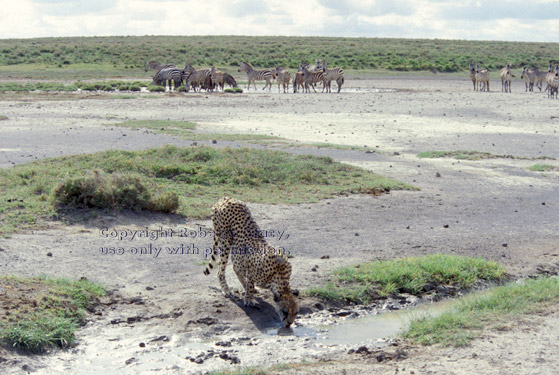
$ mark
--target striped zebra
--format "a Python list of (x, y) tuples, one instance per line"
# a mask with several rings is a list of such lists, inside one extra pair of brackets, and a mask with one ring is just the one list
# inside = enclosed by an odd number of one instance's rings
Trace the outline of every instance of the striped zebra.
[(224, 84), (227, 84), (232, 87), (238, 87), (236, 80), (231, 75), (227, 73), (223, 73), (223, 78)]
[(299, 71), (297, 72), (296, 72), (294, 77), (293, 80), (293, 92), (296, 93), (299, 89), (300, 88), (304, 90), (304, 81), (303, 72)]
[[(177, 89), (179, 88), (182, 82), (183, 78), (183, 72), (179, 68), (173, 67), (165, 68), (158, 71), (154, 77), (151, 85), (159, 85), (166, 84), (167, 82), (174, 82), (174, 88)], [(170, 91), (174, 91), (170, 83), (169, 83)]]
[(478, 85), (479, 91), (490, 91), (489, 86), (490, 81), (489, 72), (487, 69), (481, 69), (478, 63), (476, 66), (476, 84)]
[(256, 85), (255, 81), (260, 80), (265, 80), (266, 84), (263, 89), (264, 90), (267, 86), (271, 92), (272, 82), (274, 75), (272, 71), (268, 69), (261, 70), (257, 71), (248, 63), (242, 62), (238, 68), (238, 72), (244, 72), (247, 74), (248, 82), (247, 91), (250, 87), (250, 83), (253, 82), (256, 91)]
[[(165, 68), (176, 68), (176, 66), (172, 64), (161, 64), (151, 61), (153, 62), (149, 62), (146, 64), (145, 71), (147, 72), (150, 70), (154, 70), (156, 74), (161, 70)], [(170, 80), (165, 82), (166, 91), (167, 90), (172, 90), (171, 84), (174, 81)], [(174, 87), (177, 88), (177, 86)]]
[(555, 73), (553, 69), (553, 65), (554, 64), (550, 63), (548, 69), (545, 80), (547, 85), (545, 91), (548, 91), (548, 97), (550, 97), (550, 90), (551, 84), (552, 84), (555, 77)]
[(538, 68), (534, 68), (534, 71), (536, 75), (535, 80), (535, 85), (538, 87), (540, 92), (542, 91), (543, 83), (545, 80), (547, 75), (547, 71), (539, 71)]
[(529, 69), (526, 67), (524, 67), (521, 75), (521, 79), (523, 79), (525, 83), (525, 92), (529, 92), (527, 91), (533, 92), (533, 89), (536, 78), (536, 71), (533, 69)]
[(286, 70), (276, 66), (274, 70), (278, 85), (278, 92), (280, 92), (280, 85), (284, 86), (283, 87), (283, 92), (286, 93), (288, 89), (289, 83), (291, 79), (291, 77), (290, 72)]
[(473, 62), (470, 62), (469, 65), (469, 69), (470, 77), (473, 83), (473, 89), (476, 90), (476, 71)]
[(298, 70), (302, 71), (304, 80), (305, 92), (310, 92), (310, 88), (311, 86), (316, 94), (315, 84), (319, 83), (323, 83), (323, 92), (324, 90), (324, 81), (323, 79), (324, 73), (322, 70), (318, 71), (310, 71), (308, 68), (308, 64), (301, 63)]
[(224, 88), (224, 74), (223, 72), (218, 70), (214, 67), (212, 66), (210, 70), (210, 75), (213, 87), (217, 90), (219, 89), (220, 87), (222, 92)]
[(513, 75), (511, 74), (510, 69), (510, 65), (508, 62), (507, 65), (501, 69), (500, 78), (501, 76), (502, 86), (502, 91), (510, 93), (511, 91), (511, 83)]
[(325, 87), (327, 92), (331, 92), (331, 83), (334, 79), (337, 83), (338, 87), (338, 94), (341, 90), (341, 87), (344, 82), (344, 72), (342, 68), (337, 67), (330, 69), (328, 69), (324, 60), (321, 63), (320, 67), (324, 73), (323, 78), (323, 92)]
[(212, 85), (210, 69), (206, 68), (197, 70), (189, 64), (185, 64), (183, 71), (185, 77), (185, 88), (188, 93), (191, 86), (196, 93), (196, 88), (200, 84), (200, 89), (204, 87), (208, 91), (214, 90)]
[[(559, 65), (555, 65), (555, 70), (550, 73), (549, 72), (547, 77), (548, 77), (547, 81), (548, 85), (548, 97), (553, 98), (558, 98), (559, 80)], [(552, 66), (550, 65), (551, 69), (552, 69)]]

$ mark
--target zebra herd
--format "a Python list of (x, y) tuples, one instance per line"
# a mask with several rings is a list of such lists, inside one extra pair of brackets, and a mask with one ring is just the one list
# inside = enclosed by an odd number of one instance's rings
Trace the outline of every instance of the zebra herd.
[[(166, 85), (172, 92), (173, 86), (177, 90), (184, 82), (186, 93), (192, 88), (195, 92), (198, 87), (207, 91), (224, 90), (224, 85), (227, 84), (232, 87), (238, 87), (235, 79), (229, 74), (218, 70), (213, 67), (209, 69), (196, 69), (186, 63), (184, 68), (180, 69), (171, 64), (161, 64), (153, 62), (148, 62), (144, 71), (152, 70), (156, 72), (152, 82), (153, 85)], [(305, 92), (310, 92), (311, 87), (316, 93), (316, 84), (322, 84), (322, 92), (331, 92), (331, 82), (336, 81), (339, 93), (344, 82), (344, 70), (338, 67), (329, 69), (324, 61), (317, 61), (315, 66), (302, 62), (292, 80), (294, 94), (301, 89)], [(277, 66), (273, 69), (255, 70), (252, 65), (246, 62), (241, 62), (237, 72), (246, 72), (248, 81), (247, 90), (249, 90), (252, 82), (256, 91), (256, 81), (267, 81), (263, 89), (272, 89), (272, 80), (277, 79), (279, 93), (283, 87), (283, 93), (288, 92), (291, 81), (291, 73), (287, 70)]]
[(224, 90), (224, 85), (226, 84), (232, 87), (237, 87), (236, 81), (230, 74), (219, 71), (213, 67), (210, 69), (201, 69), (197, 70), (189, 64), (185, 64), (184, 68), (180, 69), (171, 64), (161, 64), (153, 62), (148, 62), (144, 71), (155, 70), (156, 73), (152, 81), (152, 85), (165, 85), (172, 91), (173, 87), (177, 89), (184, 83), (186, 92), (193, 88), (195, 92), (199, 86), (207, 91), (211, 91), (219, 89)]
[[(544, 91), (548, 91), (548, 98), (558, 98), (559, 84), (559, 65), (554, 66), (550, 63), (547, 71), (539, 71), (537, 67), (533, 68), (524, 67), (520, 78), (525, 81), (525, 92), (534, 92), (534, 85), (539, 88), (541, 93), (544, 81), (547, 85)], [(470, 76), (473, 83), (474, 90), (485, 91), (489, 91), (489, 70), (481, 68), (478, 63), (474, 68), (473, 62), (470, 62), (469, 67)], [(510, 63), (501, 69), (500, 76), (502, 84), (502, 91), (511, 93), (511, 86), (512, 78), (516, 76), (511, 73)]]

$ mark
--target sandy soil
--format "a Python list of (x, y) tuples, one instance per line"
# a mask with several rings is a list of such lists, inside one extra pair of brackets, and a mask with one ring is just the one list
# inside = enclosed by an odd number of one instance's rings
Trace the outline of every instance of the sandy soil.
[[(341, 265), (370, 260), (440, 253), (480, 256), (503, 263), (514, 276), (530, 275), (559, 265), (559, 174), (527, 172), (526, 167), (538, 163), (558, 164), (557, 160), (534, 160), (503, 158), (475, 161), (416, 158), (418, 152), (434, 150), (473, 150), (530, 158), (544, 156), (559, 158), (558, 102), (541, 93), (525, 93), (523, 82), (513, 82), (513, 94), (472, 92), (470, 79), (451, 79), (434, 75), (429, 77), (348, 79), (341, 94), (283, 94), (251, 91), (238, 95), (208, 94), (159, 94), (159, 98), (40, 101), (0, 101), (0, 114), (9, 118), (0, 122), (0, 166), (6, 167), (40, 158), (110, 149), (139, 149), (171, 143), (188, 146), (191, 142), (149, 132), (106, 126), (127, 119), (171, 119), (197, 122), (201, 131), (272, 134), (303, 143), (324, 142), (366, 147), (375, 152), (309, 147), (287, 147), (288, 152), (326, 155), (419, 186), (420, 192), (392, 192), (386, 195), (340, 197), (315, 204), (262, 206), (250, 205), (262, 229), (284, 232), (283, 238), (269, 238), (271, 244), (284, 247), (294, 255), (292, 285), (300, 289), (326, 281), (329, 271)], [(559, 315), (551, 313), (512, 323), (508, 331), (488, 331), (468, 349), (415, 348), (401, 342), (381, 349), (384, 340), (331, 345), (321, 341), (318, 326), (323, 322), (348, 320), (334, 312), (319, 311), (312, 300), (301, 301), (305, 309), (293, 332), (279, 332), (268, 295), (264, 292), (260, 309), (247, 309), (221, 297), (216, 276), (203, 277), (203, 251), (212, 241), (200, 235), (200, 228), (212, 228), (209, 221), (192, 221), (170, 216), (124, 213), (118, 216), (104, 216), (73, 225), (50, 222), (46, 228), (0, 240), (0, 274), (82, 277), (107, 285), (126, 301), (107, 305), (78, 334), (79, 345), (70, 350), (35, 358), (0, 352), (2, 372), (69, 373), (197, 373), (220, 368), (236, 368), (247, 365), (258, 366), (320, 360), (320, 366), (302, 366), (291, 373), (374, 373), (493, 374), (547, 374), (558, 368)], [(111, 237), (112, 230), (142, 230), (173, 229), (174, 237), (121, 239)], [(122, 255), (103, 255), (99, 248), (118, 245), (127, 251)], [(181, 248), (199, 248), (202, 254), (171, 254), (167, 248)], [(378, 363), (378, 349), (397, 359)], [(366, 344), (371, 353), (346, 354)], [(149, 254), (131, 254), (131, 248), (145, 247)], [(384, 302), (361, 315), (387, 308)], [(231, 285), (237, 283), (232, 272), (227, 275)], [(218, 142), (216, 147), (239, 144)], [(200, 365), (189, 360), (204, 359)]]

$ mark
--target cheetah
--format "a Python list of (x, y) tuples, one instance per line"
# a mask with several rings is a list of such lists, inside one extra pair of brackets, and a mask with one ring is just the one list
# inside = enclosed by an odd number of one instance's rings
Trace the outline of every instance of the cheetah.
[(255, 286), (262, 288), (270, 289), (274, 295), (274, 300), (277, 304), (276, 311), (286, 327), (290, 327), (293, 322), (298, 311), (298, 305), (290, 287), (289, 281), (291, 273), (291, 266), (284, 252), (276, 249), (267, 243), (266, 239), (262, 237), (261, 232), (245, 203), (239, 200), (225, 196), (212, 206), (212, 219), (214, 227), (214, 247), (210, 263), (203, 273), (208, 276), (219, 258), (219, 264), (217, 273), (222, 291), (227, 297), (233, 297), (225, 278), (225, 271), (230, 253), (234, 270), (244, 289), (243, 298), (244, 305), (253, 306), (254, 302)]

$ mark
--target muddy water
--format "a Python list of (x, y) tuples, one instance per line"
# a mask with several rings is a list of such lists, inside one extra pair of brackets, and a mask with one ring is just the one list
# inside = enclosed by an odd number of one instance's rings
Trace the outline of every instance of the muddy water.
[[(301, 338), (312, 338), (318, 347), (337, 345), (374, 345), (378, 347), (385, 346), (389, 339), (393, 338), (403, 331), (411, 320), (429, 316), (438, 316), (451, 308), (452, 301), (443, 301), (434, 303), (424, 303), (409, 309), (392, 311), (376, 311), (367, 315), (355, 318), (348, 318), (338, 321), (334, 324), (315, 324), (295, 326), (291, 331), (291, 335)], [(267, 331), (265, 335), (288, 335), (287, 330), (274, 328)]]

